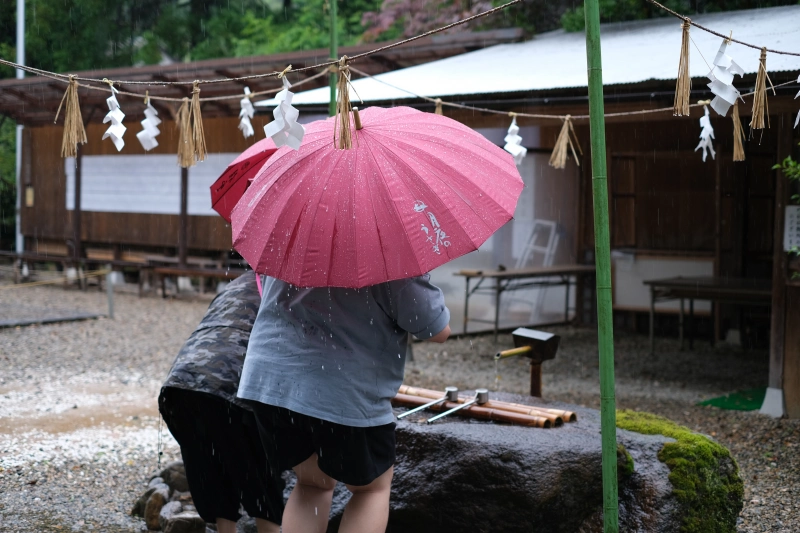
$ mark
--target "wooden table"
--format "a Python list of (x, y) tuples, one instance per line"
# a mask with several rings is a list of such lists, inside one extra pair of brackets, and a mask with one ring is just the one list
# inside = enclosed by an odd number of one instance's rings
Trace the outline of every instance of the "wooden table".
[[(493, 323), (495, 343), (497, 339), (501, 296), (503, 292), (535, 287), (566, 286), (564, 318), (565, 323), (569, 321), (569, 296), (572, 279), (580, 276), (593, 275), (596, 270), (594, 266), (573, 264), (557, 266), (499, 270), (461, 270), (453, 275), (464, 277), (466, 284), (464, 310), (464, 333), (468, 332), (467, 327), (469, 320), (469, 299), (475, 292), (494, 294), (495, 314), (493, 321), (478, 319), (471, 319), (477, 322)], [(487, 280), (495, 281), (490, 288), (481, 285)], [(470, 288), (472, 278), (478, 278), (478, 282), (474, 287)]]
[(219, 269), (203, 268), (181, 267), (154, 267), (152, 270), (159, 281), (162, 289), (162, 297), (166, 298), (165, 282), (164, 281), (166, 277), (189, 277), (212, 278), (232, 280), (247, 272), (242, 269)]
[(642, 282), (650, 287), (651, 298), (649, 327), (651, 354), (654, 350), (654, 319), (656, 302), (676, 299), (680, 299), (679, 334), (681, 349), (684, 345), (684, 301), (689, 299), (689, 311), (690, 323), (689, 334), (690, 350), (693, 345), (693, 335), (694, 300), (703, 300), (757, 306), (770, 306), (772, 299), (772, 282), (767, 279), (752, 279), (723, 277), (706, 276), (702, 277), (677, 277), (655, 280), (649, 280)]

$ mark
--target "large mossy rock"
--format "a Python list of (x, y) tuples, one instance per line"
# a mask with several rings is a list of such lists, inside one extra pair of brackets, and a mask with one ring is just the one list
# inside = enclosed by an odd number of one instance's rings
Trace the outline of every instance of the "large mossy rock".
[(737, 518), (742, 508), (744, 488), (737, 464), (727, 449), (705, 436), (697, 434), (664, 418), (647, 413), (622, 411), (617, 414), (617, 426), (640, 434), (664, 435), (672, 438), (676, 441), (664, 444), (657, 457), (670, 468), (669, 480), (682, 511), (680, 531), (684, 533), (726, 533), (735, 531)]
[[(431, 425), (419, 424), (421, 417), (397, 423), (397, 460), (392, 491), (389, 533), (501, 532), (589, 533), (602, 531), (602, 492), (600, 422), (599, 411), (561, 404), (549, 406), (577, 411), (578, 421), (558, 428), (539, 429), (482, 422), (455, 417)], [(618, 429), (618, 469), (621, 532), (734, 532), (735, 519), (742, 505), (742, 485), (736, 464), (726, 449), (707, 438), (665, 420), (646, 415), (621, 413), (619, 422), (632, 430)], [(505, 394), (492, 394), (493, 398), (521, 403), (545, 405), (535, 398)], [(342, 501), (334, 509), (330, 531), (336, 531)]]

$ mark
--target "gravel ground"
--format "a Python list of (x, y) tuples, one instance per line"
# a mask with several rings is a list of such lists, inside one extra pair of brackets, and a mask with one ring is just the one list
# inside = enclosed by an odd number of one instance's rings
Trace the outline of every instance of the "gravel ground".
[[(209, 299), (168, 300), (117, 293), (115, 305), (117, 318), (0, 330), (0, 486), (0, 532), (79, 531), (117, 532), (145, 531), (142, 520), (129, 517), (131, 506), (157, 467), (160, 435), (163, 463), (178, 457), (177, 447), (166, 429), (159, 431), (156, 401), (158, 388), (180, 346), (204, 314)], [(699, 344), (694, 352), (679, 351), (676, 340), (658, 339), (657, 353), (651, 357), (646, 337), (619, 333), (616, 345), (618, 406), (658, 413), (715, 438), (732, 450), (745, 478), (746, 502), (739, 524), (739, 532), (800, 532), (800, 421), (775, 420), (753, 413), (734, 412), (695, 406), (696, 401), (736, 390), (761, 386), (767, 379), (768, 353)], [(415, 361), (408, 363), (406, 383), (438, 389), (448, 385), (527, 393), (528, 371), (526, 360), (514, 357), (495, 364), (491, 356), (498, 348), (511, 347), (510, 336), (504, 335), (495, 347), (490, 336), (454, 339), (443, 345), (414, 344)], [(543, 386), (545, 398), (598, 408), (599, 396), (596, 333), (592, 329), (554, 328), (563, 337), (557, 358), (544, 364)], [(105, 293), (41, 287), (0, 291), (0, 305), (5, 320), (14, 316), (15, 307), (25, 314), (36, 308), (104, 312)]]
[[(615, 346), (617, 404), (619, 408), (653, 412), (671, 419), (696, 431), (710, 436), (729, 448), (739, 464), (745, 487), (745, 503), (738, 525), (739, 533), (771, 532), (795, 533), (800, 529), (800, 420), (777, 420), (752, 412), (728, 411), (695, 405), (697, 401), (740, 390), (763, 386), (768, 376), (768, 353), (764, 351), (744, 351), (723, 344), (713, 348), (703, 343), (695, 343), (695, 351), (680, 351), (677, 339), (657, 339), (656, 355), (649, 355), (649, 339), (645, 336), (618, 333)], [(405, 383), (436, 389), (451, 385), (464, 389), (486, 388), (524, 394), (529, 392), (529, 372), (526, 360), (519, 358), (506, 359), (495, 364), (492, 356), (497, 350), (513, 347), (510, 335), (501, 335), (497, 347), (490, 336), (453, 340), (443, 345), (419, 343), (414, 345), (414, 361), (407, 366)], [(545, 398), (599, 409), (599, 374), (595, 329), (545, 328), (563, 336), (556, 359), (543, 363), (543, 393)]]

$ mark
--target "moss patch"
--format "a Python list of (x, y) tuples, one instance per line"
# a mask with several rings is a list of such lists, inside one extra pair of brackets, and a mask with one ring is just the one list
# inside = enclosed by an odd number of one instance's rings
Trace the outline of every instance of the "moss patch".
[(681, 528), (682, 533), (732, 533), (736, 531), (736, 520), (742, 508), (743, 485), (737, 464), (726, 448), (715, 442), (667, 419), (652, 414), (632, 411), (617, 411), (617, 426), (622, 429), (649, 435), (662, 435), (675, 439), (675, 443), (666, 443), (657, 455), (670, 469), (669, 479), (673, 487), (673, 493), (686, 510)]
[(632, 457), (625, 447), (621, 444), (617, 443), (617, 448), (618, 479), (629, 477), (634, 471), (634, 462)]

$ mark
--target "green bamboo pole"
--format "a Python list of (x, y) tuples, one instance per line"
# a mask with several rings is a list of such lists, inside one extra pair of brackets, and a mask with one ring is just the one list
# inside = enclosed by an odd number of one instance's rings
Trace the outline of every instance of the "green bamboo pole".
[[(337, 0), (329, 0), (330, 12), (330, 55), (331, 59), (338, 59), (338, 42), (337, 19)], [(336, 96), (337, 74), (331, 73), (329, 77), (330, 94), (329, 109), (329, 116), (334, 116), (336, 113)]]
[(609, 227), (604, 109), (598, 0), (585, 0), (585, 16), (589, 96), (595, 245), (597, 306), (598, 312), (598, 336), (601, 398), (601, 425), (604, 533), (615, 533), (619, 531), (618, 512), (617, 459), (613, 335)]

